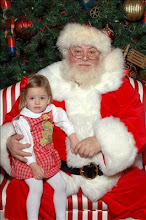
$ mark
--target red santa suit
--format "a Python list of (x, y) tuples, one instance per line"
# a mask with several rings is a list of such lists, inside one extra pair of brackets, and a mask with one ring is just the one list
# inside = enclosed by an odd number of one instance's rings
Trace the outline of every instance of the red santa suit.
[[(73, 125), (79, 140), (89, 137), (96, 136), (98, 142), (101, 148), (101, 152), (91, 158), (82, 158), (78, 155), (72, 154), (70, 150), (69, 142), (62, 131), (58, 128), (54, 128), (54, 145), (58, 152), (62, 160), (66, 160), (69, 167), (73, 167), (80, 168), (89, 163), (93, 162), (100, 166), (103, 175), (97, 177), (92, 180), (88, 180), (79, 175), (68, 175), (62, 172), (67, 184), (67, 195), (76, 194), (81, 187), (83, 193), (92, 201), (96, 201), (102, 198), (108, 205), (113, 219), (117, 219), (131, 217), (143, 220), (146, 215), (146, 206), (144, 196), (144, 186), (146, 182), (146, 175), (142, 170), (142, 166), (139, 153), (143, 152), (143, 148), (146, 141), (146, 132), (144, 124), (144, 116), (143, 107), (139, 99), (139, 96), (130, 84), (128, 80), (123, 77), (123, 58), (120, 49), (114, 49), (102, 60), (101, 77), (100, 82), (95, 85), (83, 88), (72, 81), (67, 81), (62, 77), (61, 70), (63, 61), (52, 64), (38, 73), (44, 75), (49, 79), (56, 106), (60, 106), (65, 108), (69, 118)], [(13, 207), (9, 199), (14, 195), (11, 190), (20, 184), (12, 181), (8, 191), (6, 211), (6, 216), (11, 220), (10, 216), (14, 216)], [(40, 213), (43, 213), (43, 207), (47, 202), (43, 200)], [(43, 217), (47, 220), (52, 218), (44, 215)], [(46, 204), (50, 207), (50, 201)], [(26, 197), (21, 194), (21, 196)]]
[[(92, 180), (88, 180), (80, 176), (76, 175), (69, 176), (64, 174), (67, 184), (67, 191), (68, 195), (76, 193), (80, 187), (83, 193), (92, 201), (96, 201), (101, 198), (109, 204), (113, 218), (125, 218), (129, 216), (143, 219), (146, 213), (146, 203), (142, 195), (139, 198), (140, 192), (144, 193), (144, 187), (146, 183), (146, 174), (143, 172), (139, 174), (139, 169), (131, 167), (137, 167), (142, 168), (141, 161), (139, 153), (142, 153), (146, 138), (146, 132), (144, 124), (144, 111), (138, 95), (131, 85), (128, 80), (123, 77), (123, 60), (121, 51), (118, 49), (114, 49), (103, 61), (102, 77), (100, 83), (94, 86), (84, 89), (73, 82), (65, 81), (61, 76), (60, 69), (63, 62), (59, 62), (46, 68), (39, 72), (47, 77), (50, 82), (54, 99), (61, 102), (64, 101), (66, 110), (69, 118), (73, 124), (79, 140), (95, 135), (101, 148), (101, 152), (91, 158), (81, 158), (79, 155), (71, 154), (68, 140), (66, 145), (67, 153), (67, 157), (66, 159), (69, 167), (77, 167), (79, 168), (91, 162), (93, 162), (100, 166), (103, 173), (103, 176), (98, 176)], [(118, 205), (106, 196), (117, 184), (119, 184), (119, 188), (123, 190), (123, 196), (117, 194), (118, 190), (114, 193), (111, 193), (114, 201), (120, 198)], [(132, 186), (136, 176), (139, 176), (137, 187), (137, 194)], [(133, 195), (135, 193), (135, 200), (132, 195), (130, 199), (127, 191), (130, 186)], [(137, 206), (140, 209), (144, 207), (145, 211), (139, 211), (139, 214), (133, 214), (138, 211)], [(64, 153), (60, 151), (61, 159), (65, 159)], [(142, 186), (138, 185), (141, 180)], [(60, 147), (59, 146), (56, 142), (56, 147)], [(128, 183), (124, 182), (127, 178)], [(121, 206), (120, 207), (120, 203), (125, 205)]]

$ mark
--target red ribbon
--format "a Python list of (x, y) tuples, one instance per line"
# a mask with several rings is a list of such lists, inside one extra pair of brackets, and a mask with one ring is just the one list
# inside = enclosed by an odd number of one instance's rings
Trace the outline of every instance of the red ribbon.
[(24, 90), (26, 87), (28, 83), (28, 78), (29, 77), (25, 76), (21, 79), (20, 89), (21, 91), (25, 91)]

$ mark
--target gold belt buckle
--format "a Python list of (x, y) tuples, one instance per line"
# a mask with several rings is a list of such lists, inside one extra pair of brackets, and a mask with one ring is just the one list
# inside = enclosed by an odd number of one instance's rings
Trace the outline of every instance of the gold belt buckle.
[[(90, 180), (94, 179), (98, 174), (98, 169), (97, 164), (96, 164), (93, 162), (89, 163), (88, 165), (84, 166), (81, 168), (80, 169), (80, 175), (84, 178)], [(85, 172), (89, 171), (88, 172), (88, 173)]]

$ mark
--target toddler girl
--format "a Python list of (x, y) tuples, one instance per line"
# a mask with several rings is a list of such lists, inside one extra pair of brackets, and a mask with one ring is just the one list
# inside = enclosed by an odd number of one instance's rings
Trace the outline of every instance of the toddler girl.
[(12, 177), (22, 180), (24, 179), (29, 188), (29, 192), (26, 205), (27, 209), (27, 216), (28, 220), (37, 220), (38, 216), (41, 198), (43, 190), (43, 179), (54, 189), (54, 205), (56, 213), (56, 220), (65, 220), (66, 206), (66, 200), (65, 183), (63, 178), (59, 170), (61, 163), (60, 158), (58, 153), (55, 149), (52, 141), (53, 127), (54, 124), (62, 129), (67, 135), (70, 141), (71, 148), (74, 148), (78, 141), (72, 125), (69, 121), (65, 112), (62, 108), (58, 108), (51, 104), (52, 100), (52, 95), (50, 86), (49, 82), (45, 76), (39, 75), (35, 75), (28, 78), (25, 76), (26, 84), (26, 88), (21, 92), (20, 99), (20, 115), (14, 119), (13, 124), (15, 128), (16, 133), (23, 134), (24, 138), (22, 139), (21, 143), (29, 143), (31, 144), (30, 148), (25, 149), (26, 152), (30, 152), (32, 156), (27, 157), (27, 164), (19, 161), (12, 157)]

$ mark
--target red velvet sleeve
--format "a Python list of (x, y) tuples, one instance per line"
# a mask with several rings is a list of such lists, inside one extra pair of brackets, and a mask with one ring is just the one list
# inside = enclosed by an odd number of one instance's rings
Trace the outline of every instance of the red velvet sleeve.
[(117, 97), (119, 105), (119, 117), (121, 120), (126, 126), (128, 130), (128, 131), (132, 133), (136, 143), (136, 147), (138, 148), (138, 153), (140, 153), (143, 151), (145, 143), (146, 143), (146, 130), (144, 118), (144, 107), (140, 100), (140, 97), (137, 91), (135, 90), (127, 79), (124, 79), (124, 82), (120, 88), (117, 93)]

